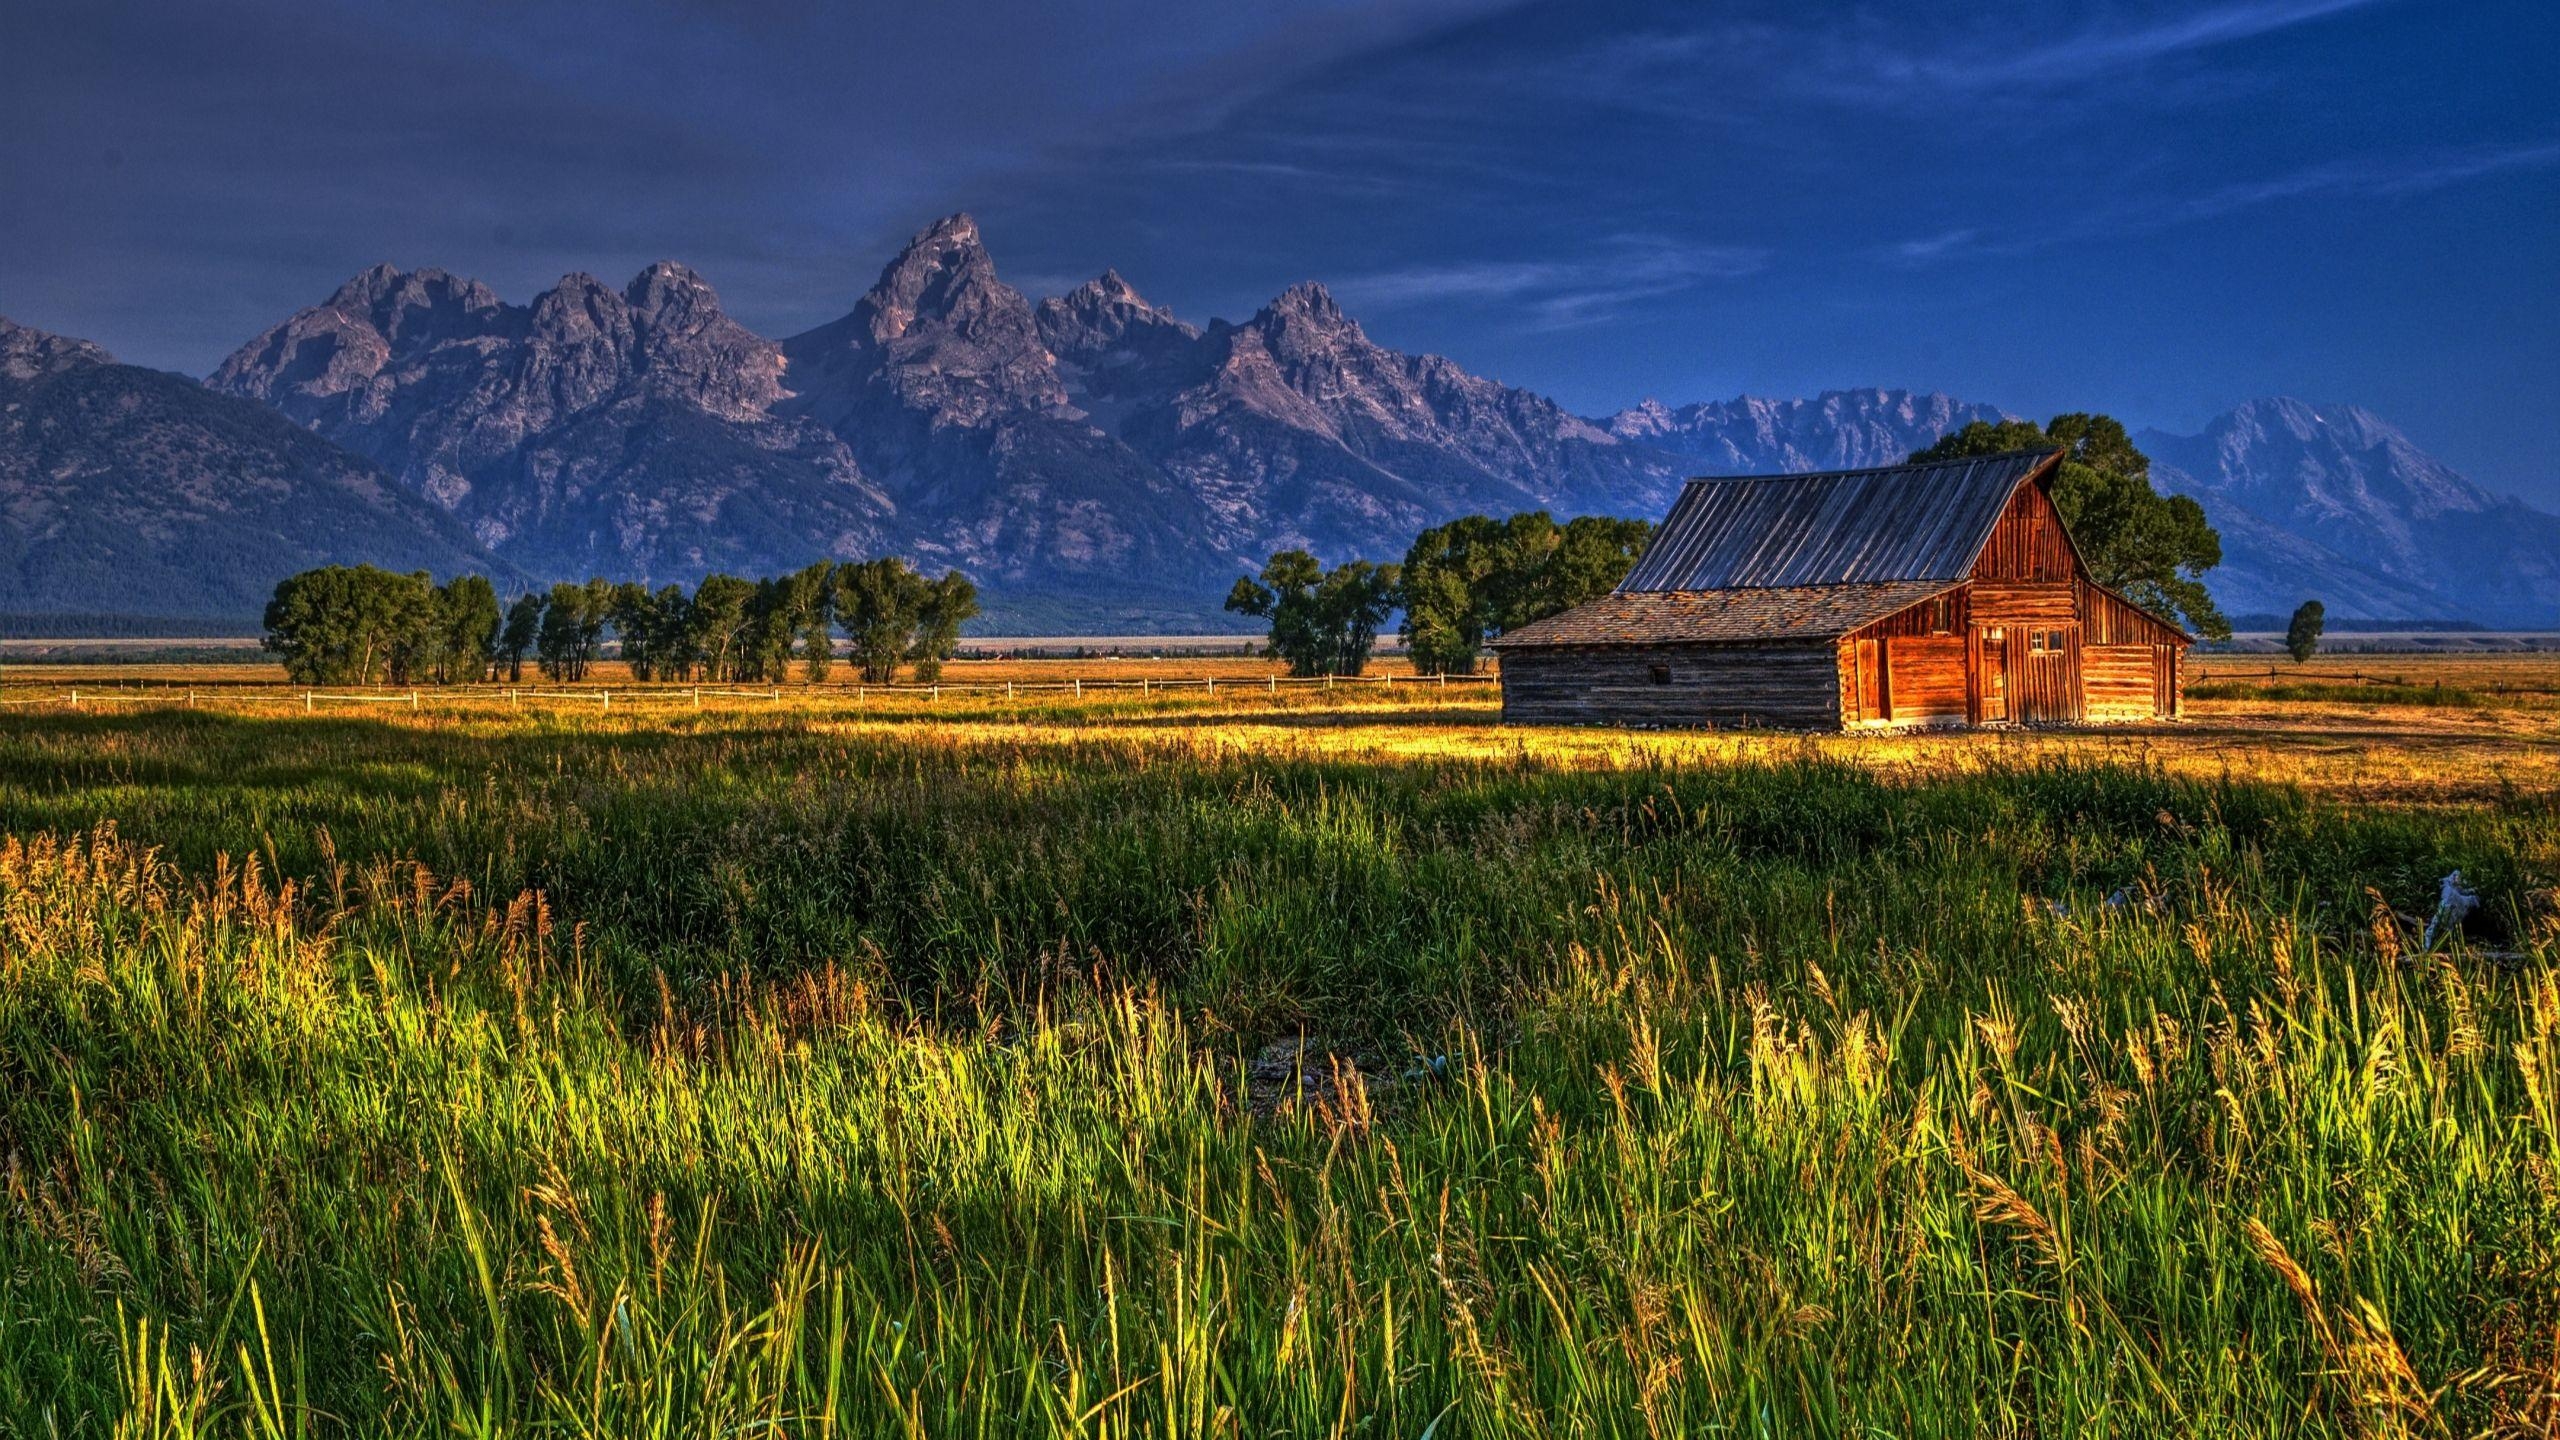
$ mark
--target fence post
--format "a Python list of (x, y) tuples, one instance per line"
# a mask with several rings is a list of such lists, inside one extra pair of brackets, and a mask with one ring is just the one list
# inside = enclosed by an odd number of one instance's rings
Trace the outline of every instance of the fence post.
[(416, 713), (419, 709), (420, 698), (418, 691), (413, 689), (409, 696), (413, 713)]
[(1073, 681), (1074, 689), (1074, 694), (1077, 699), (1081, 699), (1082, 691), (1081, 676), (1076, 676)]
[(76, 689), (69, 690), (68, 701), (69, 708), (76, 711), (78, 707), (78, 693)]
[(1015, 686), (1013, 681), (1009, 679), (1006, 683), (1006, 695), (1009, 701), (1015, 698)]
[(1325, 677), (1325, 688), (1329, 691), (1334, 688), (1334, 681), (1335, 677), (1329, 672)]
[(939, 693), (939, 686), (937, 681), (930, 686), (929, 702), (938, 701)]
[(1214, 676), (1206, 678), (1206, 693), (1213, 697), (1215, 684)]
[(600, 691), (601, 705), (601, 711), (609, 711), (610, 705), (610, 690)]
[(1272, 695), (1276, 696), (1277, 692), (1277, 677), (1275, 673), (1268, 677), (1269, 691)]

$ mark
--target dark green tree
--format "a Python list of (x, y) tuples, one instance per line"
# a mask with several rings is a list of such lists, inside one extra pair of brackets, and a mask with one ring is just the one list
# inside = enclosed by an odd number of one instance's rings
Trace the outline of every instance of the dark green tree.
[(690, 631), (694, 637), (704, 678), (717, 682), (738, 680), (750, 657), (749, 626), (751, 606), (756, 596), (755, 584), (735, 576), (716, 574), (704, 577), (692, 595)]
[(615, 587), (611, 608), (611, 622), (619, 643), (619, 654), (636, 682), (680, 678), (668, 673), (665, 664), (666, 623), (660, 616), (659, 596), (641, 582), (624, 582)]
[(300, 685), (376, 683), (388, 674), (410, 616), (406, 590), (414, 578), (366, 566), (329, 566), (301, 572), (279, 583), (265, 611), (263, 647), (280, 658), (289, 678)]
[(1507, 631), (1568, 610), (1611, 592), (1626, 578), (1652, 536), (1653, 525), (1647, 520), (1601, 516), (1580, 516), (1566, 523), (1557, 535), (1555, 546), (1529, 582), (1521, 586), (1500, 617), (1500, 629)]
[(930, 683), (938, 680), (944, 663), (955, 653), (962, 625), (980, 612), (974, 584), (958, 570), (949, 570), (939, 579), (921, 582), (915, 630), (906, 652), (919, 681)]
[(1576, 606), (1613, 588), (1632, 567), (1652, 529), (1646, 521), (1581, 516), (1560, 527), (1543, 511), (1520, 513), (1500, 522), (1481, 515), (1463, 517), (1418, 535), (1401, 568), (1405, 642), (1415, 667), (1423, 673), (1473, 673), (1486, 642), (1508, 630)]
[(504, 618), (492, 583), (483, 576), (469, 575), (454, 578), (436, 592), (436, 605), (442, 629), (438, 683), (477, 683), (488, 678), (500, 642)]
[(797, 587), (797, 647), (808, 682), (821, 684), (829, 677), (834, 657), (833, 623), (835, 594), (835, 562), (821, 561), (805, 568), (793, 577)]
[(525, 658), (534, 653), (541, 632), (545, 600), (539, 592), (528, 592), (515, 600), (507, 610), (498, 649), (499, 658), (505, 663), (509, 683), (521, 682)]
[(2228, 639), (2230, 627), (2199, 577), (2221, 560), (2220, 540), (2198, 503), (2188, 496), (2161, 496), (2150, 483), (2150, 464), (2119, 422), (2101, 414), (2067, 413), (2040, 427), (2028, 421), (1974, 422), (1910, 457), (1920, 461), (1986, 456), (2030, 449), (2062, 448), (2067, 452), (2051, 489), (2054, 501), (2094, 579), (2141, 607), (2210, 639)]
[(835, 617), (848, 639), (851, 656), (864, 682), (878, 684), (894, 681), (899, 664), (912, 645), (924, 603), (924, 583), (901, 559), (884, 558), (836, 566)]
[(545, 676), (558, 681), (583, 681), (595, 656), (595, 639), (610, 617), (593, 615), (589, 586), (564, 582), (553, 585), (544, 609), (536, 646), (539, 668)]
[(2325, 626), (2325, 608), (2321, 600), (2309, 599), (2296, 609), (2290, 620), (2285, 640), (2287, 651), (2297, 663), (2306, 663), (2316, 654)]
[(1305, 550), (1293, 549), (1274, 554), (1258, 577), (1239, 578), (1224, 604), (1227, 610), (1268, 620), (1271, 627), (1267, 653), (1288, 663), (1294, 676), (1362, 674), (1380, 629), (1400, 604), (1399, 566), (1353, 561), (1327, 570)]

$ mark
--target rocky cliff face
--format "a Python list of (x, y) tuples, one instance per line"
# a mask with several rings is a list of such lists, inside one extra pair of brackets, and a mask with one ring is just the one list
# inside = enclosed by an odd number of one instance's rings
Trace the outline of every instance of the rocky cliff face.
[(1076, 594), (1093, 603), (1099, 620), (1138, 618), (1164, 605), (1193, 606), (1202, 573), (1216, 561), (1200, 552), (1198, 509), (1175, 483), (1077, 409), (1030, 301), (999, 278), (972, 219), (962, 214), (939, 222), (914, 237), (845, 317), (787, 340), (786, 414), (817, 420), (848, 445), (891, 496), (901, 517), (896, 545), (923, 565), (959, 567), (1001, 595)]
[(1814, 398), (1785, 400), (1751, 397), (1670, 407), (1651, 399), (1609, 418), (1606, 428), (1618, 438), (1676, 452), (1705, 474), (1766, 474), (1862, 468), (1898, 463), (1938, 438), (1976, 420), (1997, 422), (2004, 415), (1994, 407), (1964, 402), (1942, 394), (1872, 389), (1826, 392)]
[(729, 319), (709, 285), (685, 267), (662, 262), (617, 291), (586, 275), (570, 275), (527, 307), (508, 305), (485, 286), (435, 270), (372, 269), (240, 349), (207, 382), (217, 391), (264, 402), (320, 435), (365, 456), (460, 519), (491, 549), (537, 575), (689, 580), (710, 569), (781, 570), (819, 556), (868, 554), (885, 542), (890, 508), (843, 444), (821, 426), (775, 415), (784, 367), (780, 348)]
[(215, 393), (183, 377), (115, 363), (100, 347), (0, 320), (0, 611), (236, 618), (255, 617), (283, 574), (323, 563), (365, 563), (448, 574), (471, 570), (518, 579), (479, 547), (461, 526), (372, 465), (252, 402)]
[(2158, 484), (2196, 497), (2225, 536), (2225, 564), (2208, 578), (2225, 607), (2237, 613), (2286, 614), (2304, 598), (2320, 598), (2332, 615), (2360, 618), (2469, 618), (2503, 626), (2560, 625), (2560, 518), (2483, 489), (2424, 452), (2399, 431), (2365, 410), (2278, 398), (2249, 402), (2217, 418), (2195, 437), (2146, 432), (2137, 440), (2154, 459)]

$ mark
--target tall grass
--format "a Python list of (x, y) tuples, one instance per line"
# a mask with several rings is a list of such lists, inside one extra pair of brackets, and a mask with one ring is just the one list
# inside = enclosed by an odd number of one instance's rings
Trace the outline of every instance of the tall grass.
[[(154, 717), (24, 724), (1, 733), (0, 1032), (8, 1217), (0, 1229), (0, 1421), (18, 1433), (187, 1434), (2542, 1434), (2560, 1423), (2560, 1009), (2547, 804), (2358, 815), (2277, 788), (2082, 766), (1895, 779), (1820, 761), (1562, 774), (1532, 762), (1359, 764), (1241, 756), (1179, 741), (1069, 745), (814, 735), (787, 721), (587, 732)], [(2403, 920), (2457, 864), (2491, 899), (2465, 940), (2423, 955)], [(1271, 1084), (1261, 1047), (1303, 1030), (1312, 1082)]]

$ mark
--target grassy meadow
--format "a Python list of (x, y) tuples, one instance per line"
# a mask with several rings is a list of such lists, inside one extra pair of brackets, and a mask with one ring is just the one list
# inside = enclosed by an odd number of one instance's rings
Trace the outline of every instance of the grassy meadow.
[[(299, 694), (155, 673), (198, 697), (65, 705), (53, 692), (115, 676), (9, 674), (0, 723), (0, 1434), (134, 1436), (1795, 1436), (2554, 1436), (2560, 1423), (2560, 665), (2424, 661), (2308, 699), (2205, 666), (2190, 721), (2118, 732), (1824, 738), (1501, 729), (1482, 687), (1254, 688), (1255, 665), (1196, 691), (645, 697), (527, 703), (495, 694), (304, 714)], [(2441, 875), (2458, 866), (2483, 903), (2452, 938), (2424, 945)], [(1055, 665), (951, 674), (956, 684), (1076, 673)], [(1244, 662), (1165, 662), (1141, 673), (1197, 676)]]

